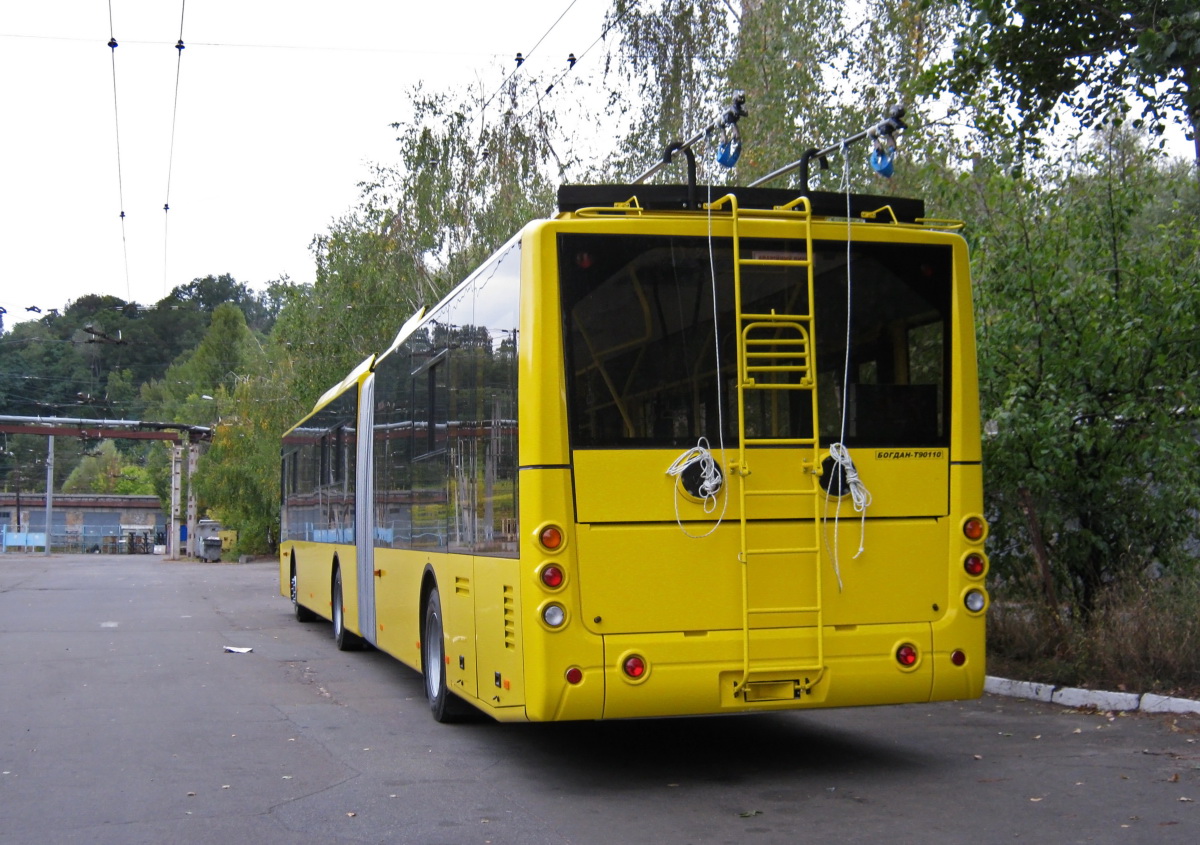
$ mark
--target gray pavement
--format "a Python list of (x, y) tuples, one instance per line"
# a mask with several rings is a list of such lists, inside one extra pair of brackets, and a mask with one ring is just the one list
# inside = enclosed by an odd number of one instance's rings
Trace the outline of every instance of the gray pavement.
[[(0, 843), (540, 843), (602, 845), (615, 843), (970, 842), (1194, 843), (1200, 840), (1200, 720), (1190, 716), (1112, 715), (989, 696), (973, 702), (743, 717), (545, 725), (435, 725), (427, 714), (419, 676), (379, 652), (337, 653), (327, 623), (297, 624), (277, 589), (275, 562), (231, 565), (166, 562), (156, 557), (9, 555), (0, 562)], [(246, 655), (223, 653), (225, 645), (254, 648)]]

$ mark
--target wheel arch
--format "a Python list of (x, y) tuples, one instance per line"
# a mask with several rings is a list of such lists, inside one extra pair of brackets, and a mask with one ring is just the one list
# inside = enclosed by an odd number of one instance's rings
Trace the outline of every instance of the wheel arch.
[(419, 596), (418, 614), (419, 628), (419, 635), (422, 642), (425, 638), (425, 614), (429, 596), (438, 586), (436, 574), (431, 564), (426, 564), (423, 572)]

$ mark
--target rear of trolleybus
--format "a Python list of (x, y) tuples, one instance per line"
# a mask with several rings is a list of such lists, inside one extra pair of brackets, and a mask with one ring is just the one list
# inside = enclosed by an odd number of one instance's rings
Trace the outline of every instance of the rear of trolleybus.
[(743, 198), (713, 196), (712, 213), (654, 209), (655, 187), (637, 186), (641, 207), (613, 208), (610, 190), (562, 189), (558, 219), (527, 228), (525, 266), (537, 283), (524, 287), (521, 324), (528, 333), (521, 374), (520, 503), (525, 711), (533, 720), (619, 718), (910, 702), (976, 697), (982, 692), (986, 604), (978, 405), (968, 260), (961, 236), (916, 222), (924, 209), (914, 200), (847, 225), (844, 194), (813, 203), (781, 190), (739, 191)]

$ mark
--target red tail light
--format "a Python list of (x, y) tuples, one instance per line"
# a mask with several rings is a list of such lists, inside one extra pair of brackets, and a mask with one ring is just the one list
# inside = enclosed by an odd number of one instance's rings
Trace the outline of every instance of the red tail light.
[(951, 653), (950, 658), (953, 665), (959, 667), (963, 666), (965, 663), (967, 658), (964, 652), (960, 650), (956, 650)]
[(557, 588), (562, 585), (565, 576), (563, 571), (559, 566), (552, 564), (548, 564), (542, 568), (540, 575), (541, 580), (546, 587), (553, 589)]
[(636, 655), (632, 655), (625, 660), (623, 664), (623, 670), (627, 676), (633, 679), (639, 679), (644, 676), (646, 669), (646, 665), (644, 659)]
[(567, 671), (565, 675), (567, 682), (573, 685), (579, 684), (583, 678), (582, 670), (578, 667), (570, 667)]
[(897, 649), (896, 656), (897, 661), (904, 667), (911, 667), (918, 661), (918, 653), (916, 647), (910, 644), (904, 644)]
[(976, 577), (982, 575), (986, 568), (986, 564), (983, 557), (976, 553), (970, 553), (964, 560), (964, 568), (967, 574)]

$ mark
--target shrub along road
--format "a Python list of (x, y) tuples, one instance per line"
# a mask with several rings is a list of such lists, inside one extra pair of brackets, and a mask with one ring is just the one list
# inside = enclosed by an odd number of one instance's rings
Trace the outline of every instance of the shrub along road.
[[(297, 624), (277, 588), (274, 562), (232, 565), (165, 562), (155, 557), (5, 555), (0, 561), (0, 843), (432, 843), (778, 843), (815, 840), (898, 843), (1032, 841), (1150, 843), (1200, 841), (1200, 720), (1187, 716), (1110, 715), (990, 696), (971, 702), (744, 717), (546, 725), (436, 725), (427, 714), (419, 676), (378, 652), (338, 653), (327, 623)], [(224, 646), (251, 647), (248, 654), (224, 653)]]

